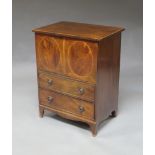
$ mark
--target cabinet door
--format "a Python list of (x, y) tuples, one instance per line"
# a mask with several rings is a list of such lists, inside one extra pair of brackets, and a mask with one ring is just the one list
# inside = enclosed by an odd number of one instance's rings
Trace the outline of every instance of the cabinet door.
[(45, 35), (40, 35), (36, 34), (36, 53), (38, 68), (42, 70), (50, 71), (55, 72), (61, 72), (61, 50), (57, 41), (55, 38)]
[(98, 44), (94, 42), (82, 41), (79, 40), (55, 37), (50, 36), (46, 35), (42, 35), (36, 34), (36, 50), (38, 69), (39, 69), (56, 73), (62, 74), (82, 81), (88, 81), (86, 82), (96, 83), (97, 54), (98, 50)]
[(66, 71), (68, 75), (75, 78), (93, 83), (96, 83), (97, 57), (98, 48), (98, 44), (93, 42), (84, 41), (69, 39), (65, 39), (67, 40), (64, 40), (66, 46), (65, 51), (65, 57), (64, 55), (66, 62)]

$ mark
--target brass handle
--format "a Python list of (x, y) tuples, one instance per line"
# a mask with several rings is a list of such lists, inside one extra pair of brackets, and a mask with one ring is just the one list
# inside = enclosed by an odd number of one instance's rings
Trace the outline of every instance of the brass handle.
[(48, 99), (48, 103), (51, 103), (52, 102), (54, 98), (52, 96), (48, 96), (47, 101)]
[(80, 88), (79, 91), (79, 92), (81, 95), (84, 94), (84, 88)]
[(48, 81), (48, 85), (52, 85), (53, 81), (54, 80), (50, 79)]
[(79, 107), (79, 112), (82, 113), (85, 111), (84, 107), (80, 106)]

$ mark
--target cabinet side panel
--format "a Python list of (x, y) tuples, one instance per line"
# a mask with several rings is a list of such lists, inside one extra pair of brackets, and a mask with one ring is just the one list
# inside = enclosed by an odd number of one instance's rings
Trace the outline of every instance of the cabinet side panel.
[(112, 67), (112, 72), (113, 86), (112, 84), (113, 88), (112, 86), (113, 94), (113, 99), (112, 103), (113, 105), (113, 109), (117, 111), (118, 107), (118, 103), (119, 89), (119, 81), (120, 65), (120, 61), (121, 45), (121, 33), (119, 34), (114, 36), (113, 41), (113, 52)]
[(96, 98), (95, 118), (97, 122), (98, 123), (105, 119), (110, 115), (112, 111), (117, 111), (118, 97), (119, 76), (120, 60), (120, 50), (121, 34), (118, 34), (103, 40), (100, 42), (99, 43), (99, 49), (97, 67), (97, 82), (95, 98)]

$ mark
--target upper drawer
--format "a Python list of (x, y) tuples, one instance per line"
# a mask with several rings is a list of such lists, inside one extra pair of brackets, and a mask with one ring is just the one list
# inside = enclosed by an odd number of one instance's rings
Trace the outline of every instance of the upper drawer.
[(55, 91), (60, 92), (67, 95), (89, 101), (89, 102), (93, 102), (94, 101), (94, 97), (95, 87), (94, 85), (86, 84), (85, 83), (70, 79), (70, 78), (59, 76), (54, 74), (50, 74), (50, 75), (46, 73), (40, 72), (39, 73), (39, 86), (43, 88), (49, 89)]
[(98, 43), (94, 42), (86, 41), (82, 41), (73, 39), (54, 37), (46, 35), (36, 34), (36, 48), (37, 64), (39, 69), (53, 72), (66, 75), (71, 77), (92, 83), (96, 84), (96, 75), (97, 61)]

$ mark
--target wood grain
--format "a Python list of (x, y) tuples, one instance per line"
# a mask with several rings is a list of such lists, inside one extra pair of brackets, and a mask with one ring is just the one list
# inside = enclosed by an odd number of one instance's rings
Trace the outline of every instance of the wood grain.
[(98, 71), (96, 91), (95, 98), (95, 116), (97, 123), (98, 124), (111, 115), (111, 113), (115, 113), (117, 112), (118, 100), (118, 88), (119, 78), (120, 58), (120, 48), (121, 38), (121, 34), (118, 34), (108, 38), (107, 39), (100, 42), (99, 48), (98, 63)]
[[(43, 105), (56, 109), (71, 113), (83, 117), (93, 120), (94, 120), (94, 104), (84, 101), (75, 99), (62, 94), (56, 93), (52, 91), (48, 91), (43, 89), (39, 89), (39, 92), (40, 104)], [(51, 97), (54, 98), (50, 101), (48, 100), (50, 96)]]
[(124, 28), (118, 27), (107, 26), (90, 24), (81, 23), (71, 22), (61, 21), (63, 22), (60, 22), (52, 24), (39, 28), (33, 30), (33, 32), (40, 33), (48, 35), (56, 36), (61, 37), (67, 37), (75, 39), (82, 39), (92, 41), (99, 41), (105, 38), (113, 35), (119, 33), (124, 30)]
[[(39, 72), (39, 87), (47, 89), (68, 95), (72, 97), (73, 97), (85, 100), (90, 102), (94, 102), (94, 100), (95, 86), (93, 85), (88, 84), (81, 82), (69, 79), (62, 76), (59, 76), (54, 74), (50, 74), (43, 72)], [(83, 92), (80, 91), (82, 88)]]
[(49, 36), (36, 34), (36, 52), (38, 68), (41, 70), (58, 73), (64, 75), (72, 77), (76, 79), (79, 79), (83, 81), (93, 83), (95, 84), (96, 82), (97, 57), (98, 45), (99, 44), (85, 41), (65, 39)]

